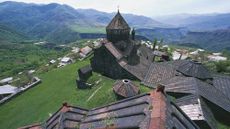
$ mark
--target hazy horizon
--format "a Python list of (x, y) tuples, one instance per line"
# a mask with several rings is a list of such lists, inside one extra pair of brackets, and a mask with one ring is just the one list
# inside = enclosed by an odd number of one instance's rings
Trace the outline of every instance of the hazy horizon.
[[(95, 9), (99, 11), (107, 12), (111, 13), (116, 11), (119, 5), (119, 7), (122, 13), (130, 13), (139, 15), (143, 15), (151, 17), (180, 14), (201, 14), (222, 13), (226, 13), (230, 12), (230, 1), (222, 0), (173, 0), (175, 1), (169, 0), (143, 0), (139, 1), (127, 0), (45, 0), (47, 1), (39, 0), (9, 0), (12, 1), (29, 3), (44, 4), (55, 3), (64, 4), (68, 5), (77, 9)], [(0, 2), (10, 1), (8, 0), (0, 0)]]

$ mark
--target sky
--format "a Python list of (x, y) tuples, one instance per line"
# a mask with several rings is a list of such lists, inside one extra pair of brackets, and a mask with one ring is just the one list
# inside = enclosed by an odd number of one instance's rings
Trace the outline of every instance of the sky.
[[(75, 8), (79, 8), (88, 9), (90, 8), (106, 12), (114, 12), (116, 11), (118, 7), (122, 13), (129, 13), (148, 16), (152, 17), (157, 16), (167, 15), (180, 14), (199, 14), (220, 13), (225, 13), (230, 12), (230, 0), (14, 0), (14, 1), (30, 3), (37, 3), (41, 4), (54, 3), (66, 4), (71, 6)], [(7, 0), (5, 0), (0, 0), (0, 2), (3, 2)]]

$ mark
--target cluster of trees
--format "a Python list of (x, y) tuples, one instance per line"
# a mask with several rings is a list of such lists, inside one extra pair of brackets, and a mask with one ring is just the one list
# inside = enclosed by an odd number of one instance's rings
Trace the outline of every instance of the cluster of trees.
[(60, 51), (61, 50), (58, 51), (54, 49), (50, 49), (35, 45), (31, 43), (29, 44), (18, 43), (12, 44), (14, 43), (9, 43), (7, 44), (1, 44), (0, 47), (0, 78), (3, 78), (9, 76), (13, 76), (19, 73), (24, 71), (38, 68), (41, 65), (48, 63), (50, 59), (55, 59), (62, 56), (63, 55), (68, 51), (64, 49)]

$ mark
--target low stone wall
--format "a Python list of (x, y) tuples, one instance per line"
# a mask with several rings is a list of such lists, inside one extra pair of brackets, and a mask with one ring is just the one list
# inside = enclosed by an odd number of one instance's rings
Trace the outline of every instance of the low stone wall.
[(25, 86), (26, 87), (20, 88), (19, 89), (17, 92), (10, 95), (6, 97), (1, 100), (0, 101), (0, 105), (1, 105), (9, 101), (13, 98), (17, 96), (31, 88), (35, 86), (40, 83), (41, 83), (41, 79), (37, 78), (39, 77), (34, 77), (34, 78), (36, 81), (30, 84)]

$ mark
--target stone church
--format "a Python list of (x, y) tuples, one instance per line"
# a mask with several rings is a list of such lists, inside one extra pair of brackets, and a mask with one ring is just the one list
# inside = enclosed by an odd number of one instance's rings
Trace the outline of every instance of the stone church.
[(106, 28), (107, 37), (108, 38), (103, 41), (102, 46), (94, 51), (94, 56), (91, 60), (91, 65), (94, 71), (98, 72), (114, 79), (124, 79), (122, 78), (135, 79), (142, 80), (148, 67), (153, 60), (153, 57), (152, 50), (144, 46), (141, 46), (139, 41), (135, 40), (135, 30), (130, 28), (129, 26), (118, 10), (117, 14), (115, 16)]

